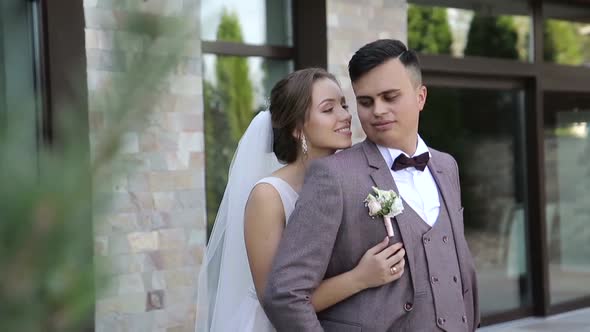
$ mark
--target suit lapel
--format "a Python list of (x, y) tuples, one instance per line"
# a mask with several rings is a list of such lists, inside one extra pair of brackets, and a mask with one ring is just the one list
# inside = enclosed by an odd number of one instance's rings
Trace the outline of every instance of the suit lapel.
[(468, 284), (467, 275), (464, 265), (464, 259), (466, 253), (464, 249), (464, 242), (459, 240), (465, 235), (459, 233), (462, 228), (457, 224), (459, 221), (453, 208), (458, 206), (459, 204), (454, 204), (453, 205), (456, 193), (452, 191), (454, 187), (452, 183), (451, 174), (448, 168), (443, 167), (435, 157), (436, 154), (431, 152), (431, 158), (428, 164), (428, 167), (440, 191), (443, 202), (440, 204), (445, 204), (445, 208), (447, 209), (455, 241), (455, 245), (459, 267), (461, 274), (463, 289), (463, 291)]
[[(368, 140), (363, 141), (363, 149), (367, 158), (368, 164), (372, 169), (370, 175), (376, 187), (383, 190), (394, 190), (399, 196), (399, 191), (389, 168), (379, 150), (375, 144)], [(415, 276), (411, 273), (411, 269), (415, 266), (414, 252), (415, 242), (410, 232), (410, 223), (414, 221), (409, 217), (407, 213), (402, 213), (395, 217), (402, 239), (404, 243), (404, 248), (406, 252), (407, 261), (410, 267), (410, 275), (412, 284), (414, 291), (416, 288)], [(404, 201), (404, 209), (408, 208), (407, 204)]]

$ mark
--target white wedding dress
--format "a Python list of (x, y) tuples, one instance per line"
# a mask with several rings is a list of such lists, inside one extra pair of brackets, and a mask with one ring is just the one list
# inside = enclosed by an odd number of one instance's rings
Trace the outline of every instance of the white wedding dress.
[(247, 256), (244, 238), (244, 211), (250, 193), (255, 184), (263, 182), (272, 185), (280, 195), (287, 220), (293, 211), (298, 195), (287, 183), (279, 178), (267, 176), (285, 165), (277, 160), (273, 150), (273, 131), (270, 111), (264, 111), (257, 114), (240, 140), (230, 167), (227, 184), (204, 255), (198, 278), (198, 285), (195, 332), (233, 332), (237, 331), (256, 332), (266, 332), (275, 331), (259, 303), (256, 295)]
[[(253, 332), (274, 332), (275, 330), (266, 315), (257, 297), (253, 283), (249, 285), (248, 295), (243, 299), (235, 316), (231, 318), (231, 322), (228, 331)], [(266, 183), (272, 185), (280, 195), (283, 205), (287, 222), (293, 210), (296, 202), (298, 198), (298, 194), (294, 191), (290, 185), (283, 180), (277, 177), (268, 177), (261, 180), (256, 183)]]

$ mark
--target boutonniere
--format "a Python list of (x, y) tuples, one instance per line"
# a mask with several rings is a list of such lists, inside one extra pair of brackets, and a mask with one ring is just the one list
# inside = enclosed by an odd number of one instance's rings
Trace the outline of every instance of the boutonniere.
[(402, 213), (403, 211), (403, 206), (401, 198), (395, 191), (391, 190), (386, 191), (378, 189), (377, 187), (372, 187), (374, 194), (369, 194), (365, 200), (365, 206), (368, 208), (370, 217), (382, 216), (388, 237), (393, 237), (394, 235), (392, 224), (392, 218)]

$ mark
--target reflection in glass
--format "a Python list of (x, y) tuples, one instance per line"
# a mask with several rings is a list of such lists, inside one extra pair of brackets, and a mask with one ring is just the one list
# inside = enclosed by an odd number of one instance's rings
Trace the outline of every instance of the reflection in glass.
[[(201, 2), (201, 35), (203, 40), (210, 41), (217, 41), (215, 40), (242, 42), (249, 44), (262, 45), (275, 45), (288, 46), (292, 45), (291, 12), (291, 0), (205, 0)], [(225, 38), (221, 38), (219, 28), (228, 17), (236, 21), (241, 27), (241, 35), (240, 40), (229, 40)]]
[(232, 157), (238, 142), (243, 133), (256, 113), (267, 108), (267, 100), (273, 85), (294, 69), (291, 61), (270, 60), (259, 57), (245, 57), (204, 55), (204, 81), (205, 129), (206, 181), (208, 229), (210, 233), (227, 181), (227, 175)]
[(485, 90), (430, 87), (426, 106), (421, 114), (420, 134), (430, 146), (452, 154), (458, 162), (461, 178), (462, 201), (464, 206), (464, 216), (465, 234), (476, 262), (479, 282), (480, 306), (482, 316), (518, 308), (530, 303), (530, 288), (526, 254), (526, 230), (528, 226), (526, 215), (526, 185), (524, 180), (525, 164), (524, 135), (524, 90)]
[(590, 96), (586, 94), (545, 93), (545, 126), (546, 206), (547, 238), (549, 246), (550, 291), (552, 304), (589, 296), (590, 288), (590, 166)]
[(545, 61), (568, 65), (583, 65), (590, 66), (590, 8), (586, 7), (577, 7), (556, 2), (547, 2), (544, 6), (544, 12), (548, 18), (544, 22), (544, 59)]
[[(0, 24), (0, 125), (4, 120), (6, 105), (5, 81), (5, 74), (4, 76), (5, 68), (4, 70), (5, 65), (4, 44), (4, 37), (3, 39), (4, 34), (3, 30), (4, 30), (3, 24)], [(3, 10), (1, 5), (0, 8), (0, 22), (4, 21), (3, 20)]]
[(25, 2), (17, 0), (2, 0), (0, 4), (0, 126), (11, 128), (24, 128), (17, 133), (20, 137), (22, 152), (30, 158), (30, 163), (21, 167), (27, 167), (28, 172), (37, 172), (38, 125), (39, 127), (40, 109), (37, 87), (38, 83), (37, 76), (38, 72), (37, 41), (34, 27), (36, 23), (33, 11), (38, 5), (32, 2)]
[(426, 54), (445, 54), (457, 57), (472, 56), (512, 59), (524, 61), (530, 61), (530, 41), (531, 21), (526, 1), (497, 1), (493, 3), (486, 1), (471, 1), (467, 2), (455, 1), (412, 0), (408, 10), (408, 41), (410, 48)]

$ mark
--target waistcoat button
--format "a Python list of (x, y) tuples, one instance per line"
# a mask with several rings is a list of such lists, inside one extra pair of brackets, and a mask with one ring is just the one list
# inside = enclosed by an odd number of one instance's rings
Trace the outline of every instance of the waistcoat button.
[(410, 312), (413, 308), (413, 304), (411, 302), (407, 302), (406, 304), (405, 302), (404, 309), (405, 311)]

